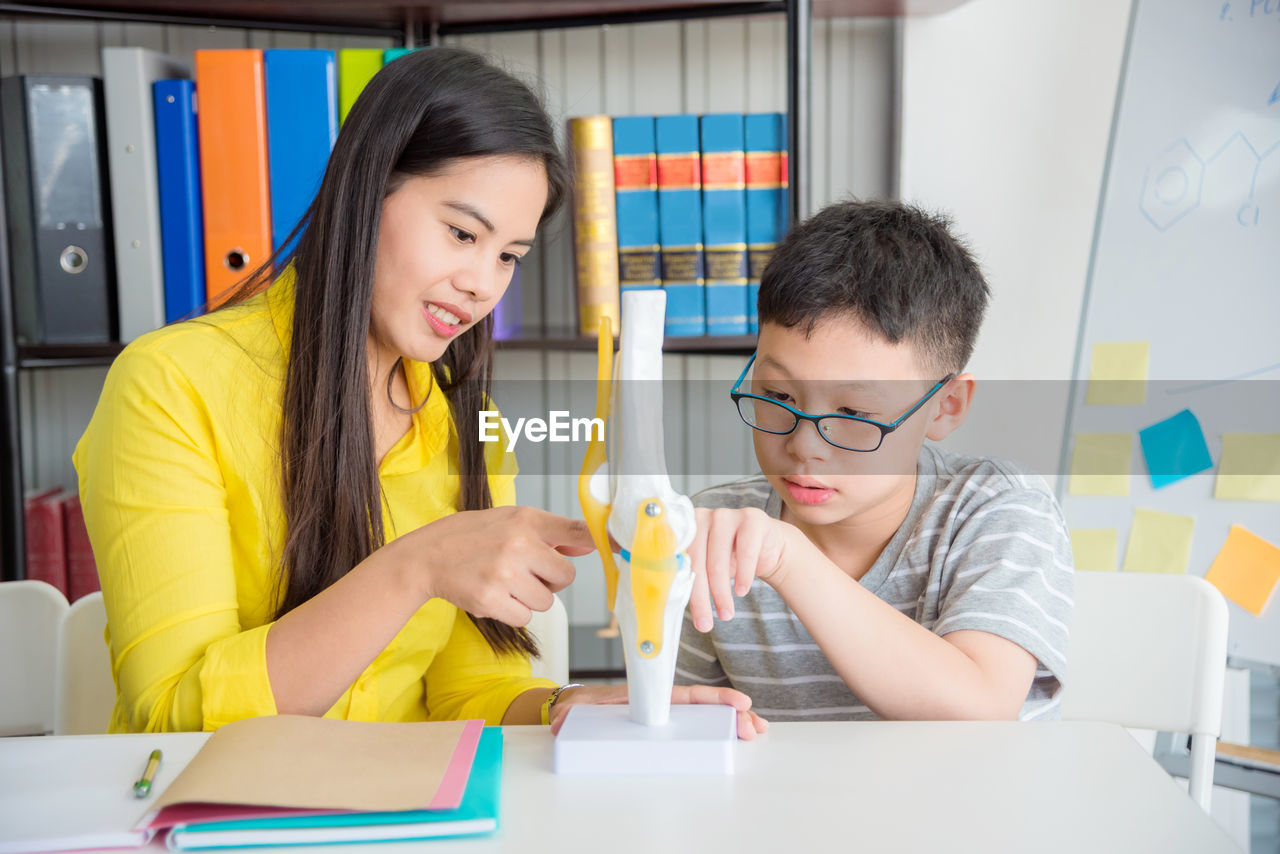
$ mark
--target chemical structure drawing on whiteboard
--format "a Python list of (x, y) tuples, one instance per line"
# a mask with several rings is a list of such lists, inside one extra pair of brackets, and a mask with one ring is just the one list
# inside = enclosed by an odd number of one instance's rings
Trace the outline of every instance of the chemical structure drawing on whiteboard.
[(1202, 158), (1185, 137), (1166, 148), (1147, 169), (1143, 181), (1140, 208), (1142, 214), (1157, 230), (1164, 232), (1201, 206), (1206, 190), (1207, 172), (1216, 161), (1228, 154), (1236, 159), (1235, 170), (1223, 170), (1239, 186), (1215, 188), (1217, 197), (1230, 196), (1233, 217), (1240, 227), (1256, 227), (1262, 223), (1266, 205), (1260, 198), (1269, 192), (1273, 200), (1280, 201), (1280, 140), (1260, 152), (1242, 132), (1237, 131), (1211, 155)]

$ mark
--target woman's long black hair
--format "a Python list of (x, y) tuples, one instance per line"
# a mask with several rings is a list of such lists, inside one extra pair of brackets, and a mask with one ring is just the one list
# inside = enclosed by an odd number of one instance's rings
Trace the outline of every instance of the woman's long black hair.
[[(480, 56), (461, 49), (431, 48), (410, 53), (386, 65), (367, 85), (347, 117), (332, 152), (319, 190), (300, 226), (301, 236), (291, 256), (268, 259), (237, 293), (238, 299), (262, 287), (277, 270), (292, 262), (296, 275), (293, 328), (284, 389), (281, 446), (282, 497), (287, 529), (281, 564), (279, 617), (322, 592), (386, 542), (373, 440), (367, 343), (381, 209), (384, 199), (408, 177), (436, 175), (457, 159), (485, 156), (524, 156), (544, 165), (549, 187), (543, 222), (554, 213), (568, 193), (569, 173), (545, 108), (528, 86)], [(458, 439), (459, 511), (492, 507), (483, 447), (478, 440), (478, 413), (485, 405), (492, 379), (492, 319), (490, 315), (453, 341), (431, 370), (449, 403)], [(538, 653), (529, 633), (491, 619), (471, 617), (495, 653)]]

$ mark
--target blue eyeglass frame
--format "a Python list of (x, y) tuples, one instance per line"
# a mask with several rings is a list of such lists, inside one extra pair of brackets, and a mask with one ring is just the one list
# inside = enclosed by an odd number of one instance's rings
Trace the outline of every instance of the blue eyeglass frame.
[[(821, 415), (811, 415), (777, 400), (747, 392), (737, 391), (754, 363), (758, 354), (754, 352), (731, 389), (730, 395), (741, 419), (753, 429), (772, 435), (788, 435), (796, 430), (802, 420), (814, 423), (817, 433), (829, 444), (838, 449), (861, 453), (870, 453), (878, 450), (887, 435), (895, 431), (949, 382), (956, 377), (956, 373), (950, 373), (940, 380), (921, 398), (897, 419), (888, 424), (861, 417), (836, 413)], [(822, 431), (820, 422), (828, 418), (835, 418), (857, 421), (869, 424), (879, 429), (880, 438), (875, 447), (868, 449), (855, 449), (836, 444)], [(741, 413), (739, 401), (744, 398), (761, 400), (783, 408), (792, 413), (797, 418), (791, 429), (784, 432), (770, 431), (749, 423)]]

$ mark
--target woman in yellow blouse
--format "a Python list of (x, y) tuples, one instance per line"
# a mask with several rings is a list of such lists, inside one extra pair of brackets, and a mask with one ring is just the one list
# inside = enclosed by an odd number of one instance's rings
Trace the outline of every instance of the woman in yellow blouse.
[[(576, 688), (559, 695), (554, 683), (529, 676), (534, 642), (521, 627), (574, 577), (567, 556), (587, 553), (592, 543), (583, 523), (513, 504), (515, 463), (497, 444), (478, 442), (478, 411), (486, 408), (491, 372), (491, 312), (544, 221), (568, 193), (568, 175), (548, 117), (528, 87), (471, 53), (437, 48), (403, 56), (374, 76), (345, 121), (294, 253), (267, 260), (221, 310), (141, 336), (116, 359), (74, 461), (108, 612), (108, 639), (117, 691), (111, 731), (209, 730), (234, 720), (277, 712), (388, 721), (483, 718), (490, 723), (545, 723), (558, 695), (576, 702), (617, 702), (618, 689)], [(677, 700), (732, 703), (742, 710), (740, 728), (748, 738), (756, 725), (743, 695), (724, 690)], [(287, 271), (270, 283), (271, 268)]]

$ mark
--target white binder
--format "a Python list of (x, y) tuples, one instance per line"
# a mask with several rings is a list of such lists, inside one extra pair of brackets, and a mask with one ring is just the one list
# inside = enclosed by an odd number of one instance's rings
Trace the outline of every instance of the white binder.
[(103, 74), (118, 293), (119, 340), (126, 342), (165, 324), (165, 310), (152, 86), (157, 79), (191, 78), (191, 66), (164, 54), (142, 48), (108, 47), (103, 49)]

